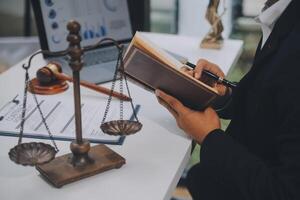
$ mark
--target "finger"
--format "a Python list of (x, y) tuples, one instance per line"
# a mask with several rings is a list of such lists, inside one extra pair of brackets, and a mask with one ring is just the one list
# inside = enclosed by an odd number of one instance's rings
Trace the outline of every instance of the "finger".
[(188, 67), (184, 66), (180, 68), (180, 71), (185, 72), (192, 70)]
[(185, 67), (181, 67), (180, 70), (182, 72), (189, 75), (190, 76), (194, 77), (194, 70), (190, 69), (192, 68), (187, 67), (183, 66)]
[(179, 115), (184, 114), (186, 111), (187, 113), (187, 108), (184, 106), (183, 105), (180, 101), (173, 97), (167, 94), (160, 90), (156, 90), (155, 93), (157, 94), (155, 95), (159, 97), (164, 101)]
[(223, 96), (226, 94), (227, 90), (230, 90), (230, 88), (228, 88), (225, 86), (221, 84), (216, 84), (215, 88), (216, 88), (220, 95)]
[(199, 79), (201, 77), (203, 70), (207, 70), (221, 77), (225, 77), (225, 75), (221, 69), (220, 70), (219, 66), (204, 59), (200, 59), (197, 63), (197, 65), (195, 69), (196, 73), (196, 74), (195, 78)]
[(172, 108), (161, 98), (157, 96), (158, 102), (168, 110), (173, 116), (177, 121), (178, 115), (178, 113)]
[(177, 114), (178, 116), (183, 115), (189, 110), (178, 100), (176, 98), (169, 95), (160, 90), (156, 90), (155, 92), (158, 97), (159, 97), (168, 104), (168, 106), (174, 110)]
[(200, 78), (202, 74), (203, 69), (206, 69), (208, 64), (208, 61), (204, 59), (200, 59), (197, 63), (195, 70), (194, 68), (195, 73), (195, 77), (196, 79), (200, 79)]
[(220, 77), (224, 78), (225, 76), (224, 72), (223, 72), (219, 66), (215, 64), (213, 64), (215, 69), (211, 71)]
[(213, 79), (209, 76), (204, 73), (203, 74), (200, 79), (197, 79), (212, 87), (216, 87), (217, 83), (218, 82), (214, 79)]

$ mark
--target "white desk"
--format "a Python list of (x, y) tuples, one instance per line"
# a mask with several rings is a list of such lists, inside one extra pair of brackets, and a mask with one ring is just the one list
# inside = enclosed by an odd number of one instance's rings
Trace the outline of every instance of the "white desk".
[[(40, 200), (40, 199), (47, 200), (86, 199), (88, 200), (99, 199), (109, 200), (114, 199), (118, 200), (122, 199), (137, 200), (169, 200), (174, 189), (189, 159), (191, 148), (191, 141), (177, 127), (175, 122), (169, 113), (158, 104), (154, 95), (134, 85), (130, 84), (132, 94), (135, 102), (142, 105), (139, 115), (141, 121), (144, 125), (142, 131), (135, 135), (127, 137), (123, 146), (109, 146), (114, 150), (126, 158), (126, 164), (121, 168), (117, 170), (112, 170), (65, 186), (60, 189), (57, 189), (49, 185), (39, 177), (38, 173), (34, 168), (18, 166), (9, 160), (8, 156), (8, 152), (17, 142), (17, 138), (9, 137), (0, 137), (0, 200), (17, 200), (21, 199)], [(221, 51), (203, 50), (196, 48), (199, 39), (193, 38), (181, 37), (168, 35), (148, 34), (149, 38), (167, 49), (188, 57), (191, 61), (195, 61), (199, 57), (203, 57), (211, 60), (221, 65), (225, 72), (227, 72), (240, 54), (242, 46), (242, 41), (225, 41), (225, 47)], [(0, 107), (17, 93), (22, 91), (24, 79), (24, 71), (21, 66), (24, 60), (0, 76), (0, 90), (1, 94), (0, 101)], [(45, 65), (46, 63), (41, 56), (35, 58), (30, 73), (34, 74), (37, 68)], [(82, 95), (88, 97), (102, 99), (106, 97), (96, 93), (82, 88)], [(69, 142), (57, 142), (61, 154), (69, 153)], [(60, 95), (69, 95), (73, 93), (70, 88), (67, 92)], [(23, 141), (29, 141), (28, 138)]]

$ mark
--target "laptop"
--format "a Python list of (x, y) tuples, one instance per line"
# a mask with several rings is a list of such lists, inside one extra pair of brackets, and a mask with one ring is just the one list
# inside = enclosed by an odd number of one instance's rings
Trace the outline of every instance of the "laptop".
[[(38, 30), (41, 47), (44, 50), (49, 50), (53, 52), (61, 51), (68, 48), (68, 43), (66, 39), (68, 32), (66, 28), (67, 23), (71, 20), (77, 20), (81, 25), (81, 36), (82, 38), (81, 47), (83, 47), (95, 44), (104, 37), (111, 37), (127, 47), (133, 37), (128, 4), (128, 0), (31, 0)], [(108, 42), (103, 46), (85, 53), (83, 57), (84, 66), (80, 73), (81, 79), (98, 84), (111, 81), (113, 78), (117, 60), (118, 51), (112, 43)], [(59, 62), (62, 66), (63, 72), (69, 75), (72, 75), (72, 71), (68, 64), (68, 56), (58, 57), (51, 57), (44, 55), (45, 60)]]

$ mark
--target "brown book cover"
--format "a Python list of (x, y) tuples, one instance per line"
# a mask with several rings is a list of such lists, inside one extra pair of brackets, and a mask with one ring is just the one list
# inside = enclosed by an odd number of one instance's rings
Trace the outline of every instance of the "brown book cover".
[[(158, 52), (148, 52), (149, 49), (143, 48), (140, 44), (136, 45), (136, 39), (133, 39), (132, 43), (129, 47), (125, 56), (124, 60), (124, 64), (125, 72), (129, 79), (148, 90), (154, 91), (155, 89), (159, 89), (175, 97), (179, 100), (186, 106), (192, 109), (197, 110), (201, 110), (209, 106), (212, 102), (218, 95), (217, 91), (213, 88), (208, 85), (185, 74), (173, 66), (170, 66), (164, 63), (172, 63), (170, 62), (162, 62), (164, 58), (158, 58), (156, 53), (162, 52), (161, 48)], [(143, 39), (140, 35), (138, 39)], [(145, 41), (148, 43), (150, 41)], [(183, 64), (180, 65), (184, 66)]]

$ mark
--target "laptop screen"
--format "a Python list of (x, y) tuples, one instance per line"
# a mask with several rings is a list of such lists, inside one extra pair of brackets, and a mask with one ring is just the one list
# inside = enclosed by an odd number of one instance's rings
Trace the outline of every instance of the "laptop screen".
[[(103, 37), (111, 37), (118, 41), (124, 41), (132, 39), (132, 31), (128, 7), (127, 0), (40, 0), (38, 5), (33, 5), (36, 13), (36, 9), (39, 8), (40, 10), (39, 14), (42, 19), (41, 19), (36, 15), (38, 26), (42, 25), (43, 33), (45, 38), (41, 42), (47, 42), (47, 46), (42, 44), (42, 48), (46, 46), (49, 51), (58, 51), (65, 50), (68, 46), (66, 39), (68, 32), (65, 28), (69, 20), (77, 20), (81, 25), (81, 31), (82, 41), (81, 46), (93, 45)], [(36, 0), (31, 2), (37, 2)], [(40, 32), (40, 38), (41, 36), (41, 30)]]

